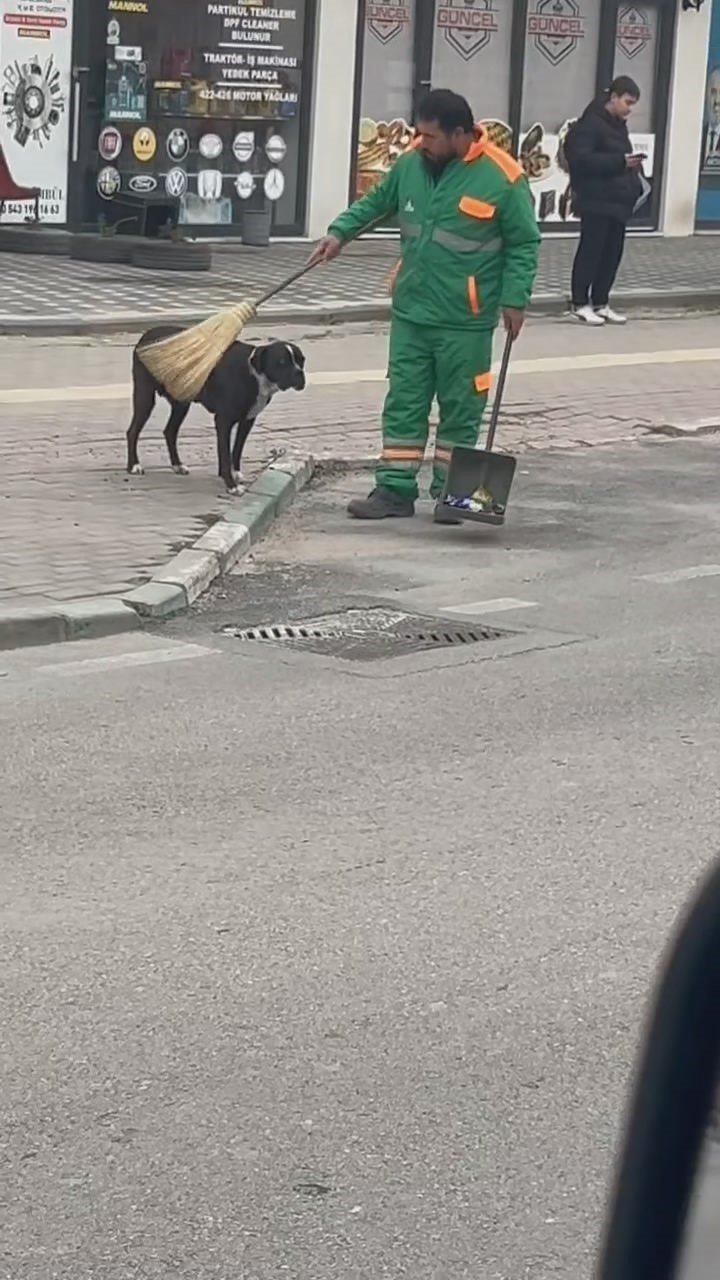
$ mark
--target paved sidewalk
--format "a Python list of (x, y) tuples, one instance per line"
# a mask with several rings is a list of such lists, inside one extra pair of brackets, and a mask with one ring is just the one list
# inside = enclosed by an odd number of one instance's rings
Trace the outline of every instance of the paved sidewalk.
[[(213, 272), (187, 275), (144, 271), (124, 265), (79, 263), (64, 258), (0, 253), (0, 329), (7, 332), (52, 326), (61, 331), (97, 330), (103, 325), (141, 327), (153, 316), (174, 314), (186, 321), (201, 317), (245, 295), (258, 294), (300, 267), (308, 254), (308, 245), (299, 242), (276, 244), (264, 251), (220, 244), (215, 248)], [(617, 298), (648, 303), (720, 304), (717, 236), (700, 236), (678, 240), (636, 235), (629, 240), (618, 284)], [(387, 304), (387, 279), (398, 254), (395, 240), (369, 238), (347, 249), (340, 260), (299, 280), (282, 300), (271, 304), (268, 315), (297, 313), (298, 309), (332, 313), (351, 307), (384, 308)], [(573, 237), (545, 236), (534, 298), (539, 306), (559, 309), (567, 298), (570, 269), (575, 246)]]
[[(164, 418), (159, 408), (140, 441), (146, 476), (129, 478), (124, 471), (124, 435), (129, 417), (125, 387), (129, 366), (128, 339), (91, 343), (76, 339), (33, 341), (6, 338), (0, 346), (0, 605), (57, 602), (123, 591), (147, 580), (157, 568), (233, 505), (214, 478), (215, 462), (213, 426), (201, 409), (193, 410), (181, 435), (181, 450), (193, 473), (185, 479), (167, 469), (161, 430)], [(622, 335), (607, 336), (609, 357), (581, 331), (560, 321), (531, 324), (519, 357), (518, 371), (511, 377), (499, 443), (509, 451), (590, 446), (621, 441), (701, 418), (719, 419), (717, 362), (713, 358), (714, 319), (681, 321), (682, 342), (689, 352), (671, 352), (679, 338), (676, 321), (634, 326)], [(361, 331), (307, 343), (311, 367), (330, 382), (311, 386), (303, 396), (279, 396), (250, 439), (246, 469), (252, 477), (278, 451), (359, 462), (372, 459), (378, 450), (384, 333)], [(646, 334), (652, 362), (626, 365), (617, 360), (644, 358), (627, 348)], [(565, 352), (571, 367), (563, 370), (547, 352)], [(587, 367), (598, 358), (611, 363), (605, 367)], [(358, 380), (358, 370), (373, 380)]]

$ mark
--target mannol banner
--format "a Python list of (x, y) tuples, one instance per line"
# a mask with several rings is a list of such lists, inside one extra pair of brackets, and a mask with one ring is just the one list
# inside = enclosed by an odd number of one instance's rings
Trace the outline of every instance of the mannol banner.
[[(43, 222), (62, 223), (66, 222), (70, 128), (73, 0), (0, 0), (0, 142), (12, 179), (20, 186), (41, 188), (40, 217)], [(30, 205), (8, 201), (2, 217), (4, 222), (22, 222), (31, 214)]]

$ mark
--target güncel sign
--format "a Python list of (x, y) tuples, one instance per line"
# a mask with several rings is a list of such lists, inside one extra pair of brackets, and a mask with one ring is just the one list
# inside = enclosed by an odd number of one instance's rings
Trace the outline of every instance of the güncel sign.
[[(0, 0), (0, 142), (12, 177), (18, 185), (41, 189), (40, 216), (44, 222), (64, 223), (67, 218), (68, 158), (70, 128), (73, 0)], [(3, 217), (6, 222), (22, 222), (30, 213), (29, 205), (7, 202)]]

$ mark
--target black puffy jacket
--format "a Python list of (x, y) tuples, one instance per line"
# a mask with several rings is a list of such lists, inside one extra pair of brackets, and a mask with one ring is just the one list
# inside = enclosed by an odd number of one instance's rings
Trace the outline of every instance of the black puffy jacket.
[(565, 144), (565, 150), (573, 193), (573, 208), (578, 215), (600, 214), (626, 222), (630, 219), (636, 202), (642, 194), (642, 187), (637, 172), (626, 167), (625, 157), (633, 151), (626, 122), (610, 114), (602, 102), (596, 100), (590, 104), (569, 131)]

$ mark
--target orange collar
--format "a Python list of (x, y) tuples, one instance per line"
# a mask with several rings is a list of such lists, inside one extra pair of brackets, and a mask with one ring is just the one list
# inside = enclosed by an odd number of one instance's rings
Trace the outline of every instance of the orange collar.
[[(475, 139), (470, 146), (466, 154), (463, 158), (463, 163), (470, 163), (480, 157), (485, 152), (488, 141), (487, 131), (479, 124), (474, 129)], [(411, 146), (415, 149), (420, 148), (421, 142), (420, 137), (416, 136)]]
[(487, 131), (480, 125), (476, 125), (475, 132), (475, 140), (471, 145), (463, 159), (463, 163), (470, 163), (484, 154), (488, 141)]

